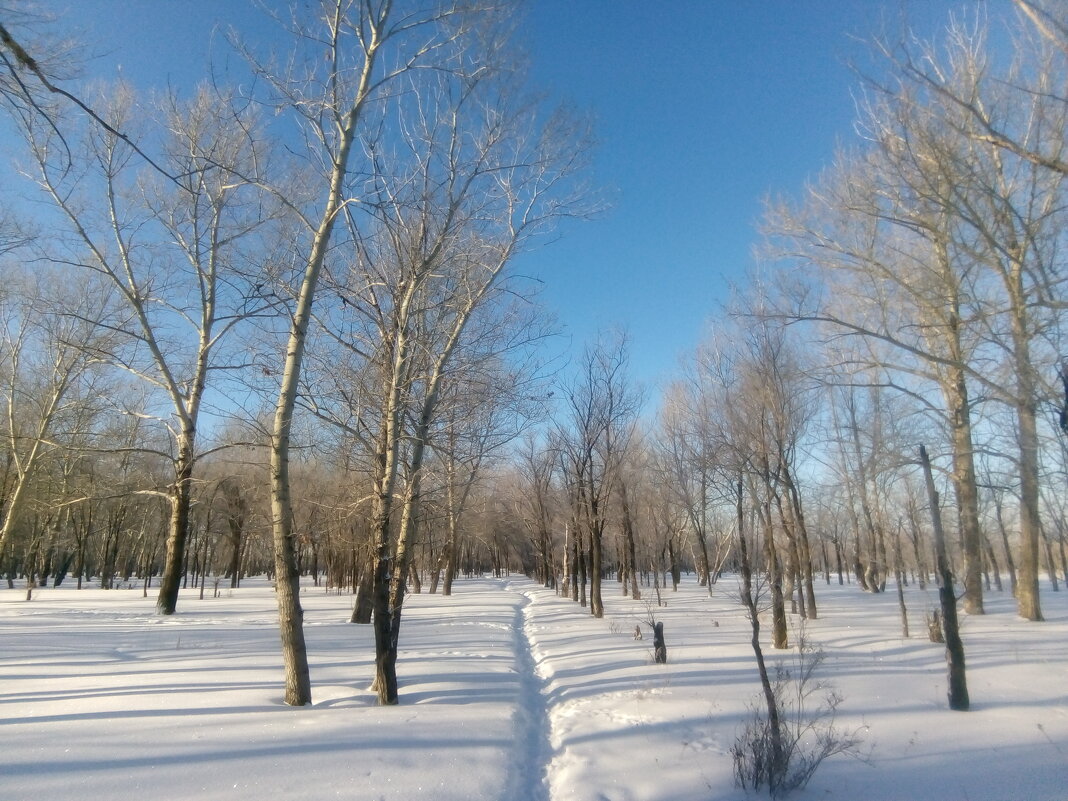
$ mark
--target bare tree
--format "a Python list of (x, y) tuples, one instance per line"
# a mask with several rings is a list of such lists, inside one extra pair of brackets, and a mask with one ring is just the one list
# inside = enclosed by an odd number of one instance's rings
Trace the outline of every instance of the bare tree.
[[(665, 475), (665, 481), (685, 514), (697, 548), (697, 566), (699, 583), (707, 586), (710, 594), (720, 566), (731, 549), (729, 536), (714, 536), (711, 521), (713, 501), (720, 494), (716, 482), (716, 472), (719, 468), (715, 451), (715, 424), (719, 411), (713, 405), (714, 396), (703, 369), (690, 369), (686, 379), (669, 387), (661, 409), (658, 443), (658, 460)], [(714, 539), (713, 553), (709, 552), (709, 539)]]
[[(1039, 168), (1068, 176), (1064, 137), (1057, 132), (1068, 103), (1061, 89), (1068, 62), (1068, 10), (1060, 0), (1013, 0), (1023, 23), (1012, 27), (1014, 60), (1004, 75), (997, 76), (996, 90), (1031, 108), (1034, 113), (1026, 115), (1000, 115), (990, 103), (989, 93), (996, 84), (979, 87), (962, 86), (954, 70), (945, 68), (946, 61), (939, 58), (927, 60), (935, 52), (929, 45), (917, 51), (882, 47), (893, 58), (907, 78), (931, 91), (943, 103), (960, 111), (956, 129), (959, 134), (980, 143), (998, 148)], [(975, 34), (982, 35), (977, 24)], [(981, 46), (976, 53), (983, 56)]]
[[(457, 562), (464, 515), (474, 490), (490, 466), (501, 457), (502, 451), (543, 414), (544, 398), (537, 376), (529, 374), (517, 358), (511, 367), (495, 353), (497, 346), (487, 348), (490, 358), (473, 358), (470, 352), (455, 360), (458, 368), (450, 373), (443, 391), (435, 430), (430, 433), (430, 442), (443, 472), (446, 536), (438, 561), (443, 577), (442, 593), (450, 595), (457, 570)], [(509, 350), (507, 342), (501, 342), (484, 329), (485, 336), (479, 338), (483, 347), (492, 340)], [(530, 326), (519, 326), (518, 331), (541, 329), (532, 320)]]
[(65, 112), (74, 111), (91, 125), (110, 136), (120, 139), (146, 164), (164, 177), (175, 181), (174, 176), (143, 149), (134, 137), (120, 130), (121, 124), (109, 119), (106, 111), (99, 111), (76, 92), (64, 87), (78, 74), (80, 64), (77, 58), (81, 43), (72, 38), (58, 37), (53, 18), (34, 7), (20, 8), (0, 6), (0, 101), (11, 115), (25, 125), (43, 125), (49, 129), (60, 146), (57, 155), (59, 169), (74, 168), (74, 155), (67, 137), (73, 135), (64, 118)]
[(579, 365), (579, 374), (564, 389), (566, 417), (558, 422), (558, 436), (570, 485), (573, 489), (573, 502), (576, 521), (581, 520), (581, 530), (589, 545), (590, 609), (593, 616), (603, 617), (602, 586), (604, 534), (608, 520), (608, 506), (629, 435), (641, 403), (627, 376), (626, 338), (617, 335), (613, 340), (603, 341), (588, 347)]
[[(191, 489), (198, 452), (197, 431), (206, 394), (219, 383), (220, 372), (236, 368), (233, 331), (246, 319), (262, 312), (269, 304), (255, 295), (255, 273), (246, 267), (249, 251), (262, 244), (260, 230), (271, 216), (250, 182), (233, 179), (233, 172), (251, 173), (263, 158), (257, 138), (247, 133), (257, 125), (253, 112), (230, 103), (233, 98), (202, 91), (188, 104), (165, 98), (154, 121), (164, 133), (161, 159), (182, 176), (176, 181), (162, 180), (153, 172), (141, 175), (125, 137), (87, 130), (73, 166), (55, 159), (56, 128), (31, 121), (25, 132), (38, 168), (38, 182), (67, 223), (69, 235), (53, 258), (95, 274), (110, 285), (125, 309), (126, 318), (110, 326), (111, 344), (94, 355), (137, 377), (168, 400), (169, 413), (158, 418), (171, 434), (174, 477), (167, 491), (172, 510), (166, 560), (157, 605), (160, 614), (174, 614), (184, 561)], [(109, 116), (127, 123), (143, 115), (129, 91), (119, 86), (113, 93)]]
[[(909, 69), (905, 75), (932, 92), (932, 105), (963, 134), (960, 146), (939, 155), (940, 164), (951, 163), (958, 177), (947, 208), (960, 223), (959, 246), (980, 267), (981, 313), (977, 320), (984, 339), (992, 345), (991, 361), (978, 370), (976, 378), (1012, 410), (1016, 432), (1015, 445), (1019, 483), (1021, 555), (1017, 597), (1021, 616), (1033, 621), (1042, 619), (1037, 577), (1040, 546), (1040, 447), (1038, 407), (1041, 396), (1051, 390), (1043, 385), (1042, 374), (1056, 375), (1060, 354), (1043, 354), (1043, 334), (1058, 324), (1057, 310), (1065, 308), (1064, 280), (1058, 268), (1055, 240), (1063, 219), (1063, 173), (1049, 169), (983, 138), (982, 128), (1022, 124), (1020, 141), (1064, 144), (1068, 121), (1068, 106), (1043, 92), (1018, 94), (1006, 90), (1014, 75), (1000, 76), (987, 60), (984, 33), (953, 26), (949, 31), (950, 62), (930, 62), (940, 82), (931, 82), (932, 74)], [(972, 98), (972, 110), (959, 121), (953, 117), (962, 107), (954, 98)], [(1040, 365), (1044, 358), (1053, 363), (1045, 371)]]
[[(346, 256), (326, 263), (327, 248), (316, 233), (316, 259), (309, 258), (294, 323), (276, 425), (289, 424), (295, 406), (299, 368), (312, 318), (311, 299), (323, 273), (333, 301), (314, 313), (322, 334), (342, 350), (355, 385), (347, 393), (337, 386), (335, 410), (327, 412), (317, 398), (306, 398), (304, 404), (332, 417), (364, 449), (370, 480), (377, 688), (383, 703), (397, 703), (396, 658), (402, 605), (420, 522), (423, 474), (450, 379), (474, 358), (484, 358), (486, 309), (497, 308), (511, 296), (505, 273), (514, 255), (561, 216), (573, 214), (577, 187), (572, 178), (585, 153), (584, 127), (566, 114), (550, 113), (521, 95), (508, 63), (508, 40), (502, 25), (508, 13), (485, 3), (441, 6), (425, 17), (407, 17), (385, 2), (374, 19), (333, 17), (329, 37), (339, 48), (355, 35), (356, 72), (364, 71), (376, 97), (392, 91), (387, 104), (360, 99), (336, 130), (365, 125), (358, 114), (369, 113), (367, 130), (353, 128), (348, 135), (361, 135), (359, 154), (366, 157), (363, 171), (348, 180), (340, 156), (331, 156), (333, 183), (346, 187), (321, 218), (331, 234), (339, 221), (333, 252)], [(358, 45), (388, 37), (394, 52), (376, 69), (376, 50)], [(331, 145), (337, 142), (330, 129), (315, 137)], [(336, 101), (312, 103), (335, 115)], [(360, 203), (341, 202), (345, 196), (359, 197)], [(409, 53), (405, 48), (421, 41), (421, 47)]]
[[(801, 217), (779, 209), (770, 216), (769, 229), (792, 242), (786, 248), (823, 271), (827, 291), (796, 306), (791, 316), (821, 321), (831, 333), (842, 330), (871, 340), (850, 354), (888, 374), (887, 385), (918, 397), (915, 380), (929, 380), (939, 388), (944, 404), (942, 411), (955, 444), (954, 479), (967, 561), (965, 569), (966, 606), (972, 613), (982, 613), (981, 564), (969, 370), (978, 339), (968, 326), (962, 300), (968, 296), (972, 261), (956, 257), (952, 242), (952, 218), (938, 198), (946, 199), (953, 186), (951, 176), (932, 174), (930, 153), (938, 132), (904, 108), (883, 105), (871, 108), (867, 120), (879, 148), (810, 189), (811, 207)], [(863, 479), (859, 499), (867, 522), (871, 514)]]
[(6, 273), (8, 296), (0, 296), (0, 368), (3, 372), (0, 396), (3, 420), (0, 424), (7, 467), (0, 506), (0, 557), (5, 552), (28, 503), (36, 477), (42, 465), (57, 449), (75, 446), (80, 434), (84, 436), (93, 420), (84, 418), (82, 407), (99, 407), (102, 389), (94, 350), (103, 346), (108, 334), (102, 334), (100, 326), (109, 319), (111, 310), (108, 289), (85, 277), (72, 283), (52, 271), (44, 270), (32, 275), (21, 272), (10, 264)]
[[(715, 433), (717, 490), (720, 502), (733, 498), (736, 481), (741, 480), (751, 500), (752, 531), (760, 530), (764, 571), (771, 605), (773, 646), (780, 649), (788, 646), (784, 586), (784, 580), (799, 591), (797, 606), (803, 613), (810, 607), (815, 615), (815, 598), (811, 586), (812, 566), (797, 480), (783, 478), (786, 473), (794, 475), (796, 452), (801, 444), (806, 415), (804, 379), (797, 368), (785, 330), (770, 317), (749, 313), (744, 331), (735, 316), (732, 326), (729, 321), (699, 349), (698, 362), (714, 408), (720, 409)], [(744, 308), (754, 311), (759, 305), (750, 301)]]
[(518, 471), (522, 480), (522, 489), (515, 501), (518, 513), (529, 533), (537, 558), (536, 578), (546, 587), (556, 588), (559, 570), (553, 534), (556, 517), (558, 513), (554, 479), (557, 463), (556, 455), (550, 449), (547, 443), (540, 443), (534, 435), (528, 433), (521, 442), (516, 458)]

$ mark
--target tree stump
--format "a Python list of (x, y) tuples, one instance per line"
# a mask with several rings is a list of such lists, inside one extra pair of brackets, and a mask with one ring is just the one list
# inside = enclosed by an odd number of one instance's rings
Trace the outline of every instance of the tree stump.
[(666, 664), (667, 660), (666, 647), (664, 639), (663, 626), (663, 622), (658, 622), (654, 624), (654, 661), (658, 664)]
[(938, 610), (934, 610), (927, 614), (927, 620), (928, 632), (929, 640), (933, 643), (944, 643), (945, 641), (943, 634), (940, 616)]

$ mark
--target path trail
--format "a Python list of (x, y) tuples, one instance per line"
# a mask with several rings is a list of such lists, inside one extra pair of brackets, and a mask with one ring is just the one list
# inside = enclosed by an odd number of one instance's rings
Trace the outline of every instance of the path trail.
[(552, 762), (551, 727), (546, 689), (547, 681), (542, 672), (533, 638), (535, 597), (530, 591), (519, 589), (509, 581), (503, 587), (518, 597), (513, 626), (513, 642), (519, 687), (514, 717), (515, 739), (513, 750), (513, 767), (510, 773), (509, 786), (504, 798), (513, 801), (550, 801), (550, 788), (549, 773)]

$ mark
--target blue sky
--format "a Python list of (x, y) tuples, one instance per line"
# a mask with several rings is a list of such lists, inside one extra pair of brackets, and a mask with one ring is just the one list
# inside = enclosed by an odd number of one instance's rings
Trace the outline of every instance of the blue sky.
[[(864, 40), (884, 29), (899, 32), (903, 13), (920, 35), (932, 35), (962, 3), (926, 0), (530, 0), (519, 35), (531, 55), (534, 83), (594, 114), (599, 142), (596, 177), (613, 199), (613, 207), (598, 220), (568, 225), (560, 240), (523, 258), (520, 268), (545, 280), (545, 299), (558, 315), (576, 351), (602, 327), (623, 326), (630, 334), (633, 375), (650, 385), (671, 377), (681, 356), (698, 344), (709, 317), (749, 266), (763, 196), (795, 193), (831, 159), (837, 142), (851, 140), (857, 79), (848, 63), (865, 60)], [(94, 43), (94, 72), (106, 76), (119, 70), (135, 83), (189, 85), (203, 77), (211, 48), (211, 30), (217, 22), (248, 30), (262, 21), (246, 0), (59, 0), (41, 4), (62, 13), (74, 33)], [(991, 17), (1008, 9), (1009, 0), (989, 0)], [(225, 59), (227, 49), (220, 39), (214, 51)]]
[(863, 42), (882, 30), (901, 31), (902, 12), (921, 35), (935, 33), (961, 4), (929, 0), (911, 2), (867, 0), (681, 0), (661, 3), (620, 0), (543, 0), (533, 3), (528, 34), (538, 80), (595, 111), (600, 138), (599, 177), (616, 190), (616, 206), (603, 220), (572, 227), (565, 239), (544, 253), (548, 298), (561, 312), (579, 345), (602, 325), (624, 325), (631, 333), (633, 373), (652, 384), (672, 376), (681, 354), (692, 350), (703, 335), (709, 317), (749, 267), (763, 200), (768, 194), (795, 194), (832, 159), (836, 144), (852, 139), (858, 78), (850, 63), (864, 64), (868, 51)]

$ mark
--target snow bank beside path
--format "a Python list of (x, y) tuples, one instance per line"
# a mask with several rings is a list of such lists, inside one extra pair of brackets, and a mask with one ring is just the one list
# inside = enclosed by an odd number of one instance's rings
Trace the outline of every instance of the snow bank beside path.
[[(851, 586), (818, 585), (821, 618), (806, 623), (806, 639), (826, 655), (816, 677), (833, 685), (844, 697), (836, 725), (862, 734), (870, 763), (839, 756), (825, 762), (807, 789), (790, 796), (805, 801), (834, 798), (850, 801), (912, 801), (921, 797), (949, 801), (1065, 801), (1068, 797), (1068, 593), (1044, 593), (1045, 623), (1026, 623), (1017, 617), (1011, 594), (989, 594), (987, 616), (962, 618), (973, 710), (965, 713), (947, 711), (944, 649), (927, 641), (922, 615), (937, 602), (935, 591), (906, 590), (913, 637), (902, 639), (896, 594), (868, 595)], [(749, 797), (734, 787), (729, 749), (760, 690), (747, 621), (740, 615), (734, 579), (727, 577), (709, 593), (692, 582), (663, 595), (666, 606), (619, 597), (615, 583), (606, 583), (605, 618), (599, 621), (576, 613), (576, 605), (539, 588), (533, 590), (533, 647), (551, 674), (548, 691), (555, 754), (550, 773), (553, 800), (564, 801), (736, 800)], [(653, 664), (650, 627), (644, 623), (651, 611), (665, 625), (668, 665)], [(794, 665), (794, 652), (775, 652), (765, 644), (768, 661)], [(792, 617), (791, 644), (799, 634), (797, 617)], [(642, 624), (644, 640), (632, 639), (636, 624)]]

